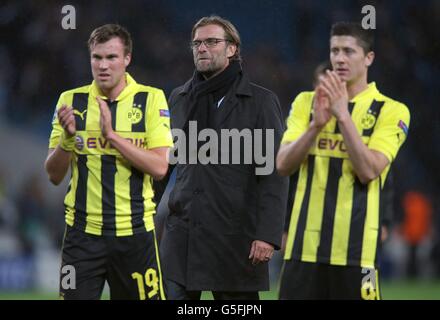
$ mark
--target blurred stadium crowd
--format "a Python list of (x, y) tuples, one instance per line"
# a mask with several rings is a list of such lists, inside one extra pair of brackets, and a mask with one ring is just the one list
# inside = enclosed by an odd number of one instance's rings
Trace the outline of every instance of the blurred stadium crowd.
[[(189, 37), (193, 23), (201, 16), (216, 13), (232, 20), (242, 34), (244, 66), (253, 81), (274, 91), (278, 95), (287, 116), (291, 101), (301, 91), (312, 89), (313, 68), (328, 57), (328, 35), (332, 22), (342, 20), (361, 20), (363, 1), (278, 1), (223, 1), (211, 6), (200, 0), (190, 1), (167, 0), (161, 1), (106, 1), (71, 1), (77, 12), (77, 30), (63, 30), (60, 23), (63, 1), (1, 1), (0, 10), (0, 126), (11, 128), (37, 138), (45, 156), (53, 111), (59, 95), (62, 91), (90, 82), (91, 78), (86, 42), (93, 28), (105, 23), (114, 22), (127, 26), (134, 40), (134, 52), (130, 72), (138, 82), (145, 83), (164, 89), (167, 94), (191, 76), (193, 67), (189, 44)], [(440, 1), (405, 1), (368, 2), (375, 6), (377, 15), (376, 59), (370, 72), (370, 81), (374, 80), (382, 92), (407, 104), (411, 111), (411, 120), (409, 138), (394, 165), (394, 219), (390, 238), (385, 245), (383, 258), (384, 274), (389, 277), (416, 275), (423, 277), (440, 277), (440, 169), (439, 73)], [(33, 286), (36, 281), (30, 276), (18, 284), (11, 284), (5, 274), (11, 268), (10, 259), (19, 257), (18, 264), (32, 269), (34, 253), (43, 247), (59, 252), (63, 234), (62, 195), (48, 199), (44, 196), (47, 186), (43, 173), (43, 163), (37, 165), (42, 169), (31, 174), (19, 169), (11, 170), (3, 159), (15, 155), (14, 145), (2, 147), (0, 162), (0, 288)], [(25, 174), (17, 188), (9, 188), (9, 180)], [(26, 160), (31, 163), (33, 155), (28, 153)], [(417, 262), (406, 265), (407, 260)]]

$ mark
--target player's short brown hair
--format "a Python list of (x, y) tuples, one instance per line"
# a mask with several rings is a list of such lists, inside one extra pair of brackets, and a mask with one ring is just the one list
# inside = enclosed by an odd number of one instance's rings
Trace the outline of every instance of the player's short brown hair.
[(92, 32), (88, 41), (88, 45), (90, 52), (96, 44), (104, 43), (114, 38), (119, 38), (122, 42), (124, 46), (124, 51), (125, 55), (132, 53), (132, 41), (130, 33), (123, 27), (117, 24), (107, 24), (101, 26), (97, 28)]
[(368, 29), (364, 29), (360, 23), (350, 22), (338, 22), (333, 24), (331, 30), (330, 37), (337, 36), (351, 36), (355, 38), (360, 46), (363, 48), (365, 54), (374, 50), (374, 35), (372, 31)]

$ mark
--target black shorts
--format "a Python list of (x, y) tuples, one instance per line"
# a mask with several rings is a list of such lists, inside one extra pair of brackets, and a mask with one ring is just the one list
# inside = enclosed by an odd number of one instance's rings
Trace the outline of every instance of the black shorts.
[(156, 300), (165, 300), (162, 278), (155, 234), (154, 230), (147, 232), (125, 237), (97, 236), (88, 234), (81, 230), (67, 226), (62, 249), (62, 262), (60, 276), (60, 299), (79, 299), (83, 300), (100, 299), (106, 280), (109, 286), (111, 299)]
[(284, 262), (280, 283), (279, 300), (306, 300), (310, 299), (317, 300), (321, 299), (358, 300), (381, 300), (379, 284), (378, 270), (358, 267), (346, 266), (338, 266), (316, 263), (302, 262), (293, 260), (289, 260)]

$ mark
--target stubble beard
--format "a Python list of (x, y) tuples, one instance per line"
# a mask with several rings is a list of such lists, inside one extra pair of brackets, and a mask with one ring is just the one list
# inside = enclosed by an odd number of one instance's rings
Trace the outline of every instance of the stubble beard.
[(201, 65), (198, 63), (196, 63), (196, 70), (200, 73), (206, 78), (210, 78), (215, 75), (219, 73), (220, 69), (221, 70), (223, 69), (221, 67), (217, 65), (215, 61), (210, 61), (208, 65)]

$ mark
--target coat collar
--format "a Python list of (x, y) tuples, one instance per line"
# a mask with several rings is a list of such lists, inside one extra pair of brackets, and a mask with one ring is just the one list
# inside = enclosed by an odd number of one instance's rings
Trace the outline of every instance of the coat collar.
[[(243, 96), (252, 97), (252, 92), (251, 85), (249, 79), (245, 73), (241, 71), (241, 76), (234, 82), (232, 90), (234, 91), (228, 93), (222, 106), (223, 110), (217, 122), (214, 126), (218, 128), (225, 122), (231, 113), (232, 110), (238, 105), (239, 101), (239, 96)], [(181, 108), (173, 108), (174, 116), (171, 117), (171, 120), (173, 128), (178, 128), (182, 129), (184, 125), (188, 119), (189, 108), (183, 107)], [(177, 94), (180, 96), (185, 97), (189, 93), (192, 79), (189, 79), (185, 84), (178, 89)]]
[[(247, 75), (242, 71), (240, 77), (234, 85), (235, 89), (235, 94), (238, 96), (242, 95), (243, 96), (252, 96), (252, 92), (251, 88), (250, 81)], [(191, 78), (182, 86), (178, 92), (179, 95), (185, 95), (189, 92), (191, 85), (192, 78)]]

